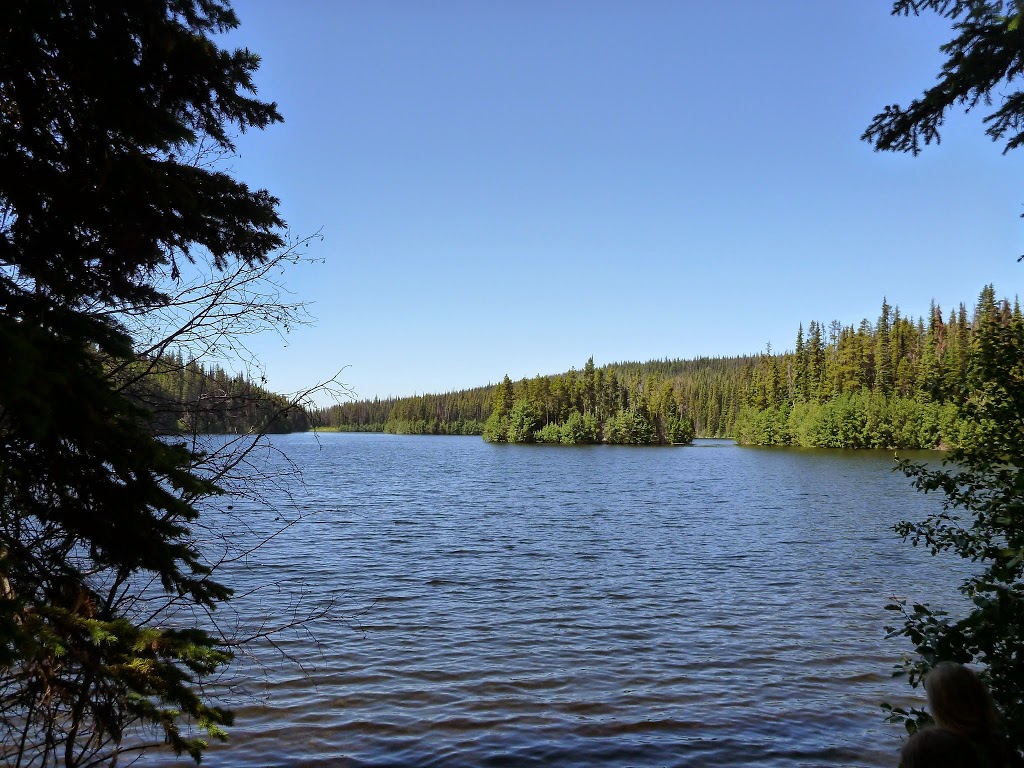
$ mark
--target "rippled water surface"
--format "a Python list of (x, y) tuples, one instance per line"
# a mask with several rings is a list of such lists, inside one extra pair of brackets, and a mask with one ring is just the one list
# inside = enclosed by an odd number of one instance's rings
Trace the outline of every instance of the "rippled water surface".
[(745, 449), (726, 441), (700, 441), (686, 448), (495, 446), (476, 438), (327, 434), (274, 437), (274, 445), (304, 470), (305, 486), (278, 498), (278, 512), (242, 507), (259, 533), (301, 513), (310, 513), (227, 575), (242, 592), (261, 583), (272, 587), (237, 601), (247, 623), (288, 618), (294, 593), (308, 602), (336, 598), (333, 616), (283, 638), (281, 645), (302, 667), (265, 652), (266, 678), (247, 680), (229, 745), (212, 749), (206, 761), (215, 766), (534, 766), (895, 765), (900, 730), (881, 721), (880, 700), (906, 701), (910, 690), (889, 674), (905, 643), (884, 638), (889, 595), (949, 599), (959, 571), (901, 543), (889, 529), (898, 518), (919, 516), (938, 500), (914, 492), (886, 453)]

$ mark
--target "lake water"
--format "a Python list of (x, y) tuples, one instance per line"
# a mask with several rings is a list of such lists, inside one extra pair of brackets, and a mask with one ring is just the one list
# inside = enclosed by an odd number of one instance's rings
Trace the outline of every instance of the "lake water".
[[(339, 434), (274, 436), (273, 445), (302, 469), (305, 484), (286, 496), (271, 488), (274, 512), (243, 501), (236, 505), (257, 538), (301, 514), (307, 515), (222, 576), (242, 591), (263, 588), (236, 601), (243, 625), (280, 622), (311, 605), (334, 599), (333, 613), (301, 631), (281, 634), (279, 645), (292, 661), (266, 648), (235, 670), (237, 723), (226, 746), (213, 746), (205, 762), (217, 766), (846, 766), (895, 766), (901, 729), (884, 724), (879, 702), (916, 703), (920, 698), (890, 672), (907, 643), (883, 638), (895, 615), (883, 609), (892, 594), (950, 602), (964, 570), (904, 544), (889, 529), (899, 518), (923, 516), (939, 499), (914, 492), (887, 453), (738, 448), (729, 441), (702, 441), (685, 448), (499, 446), (474, 438)], [(259, 454), (269, 470), (283, 466), (282, 454)]]

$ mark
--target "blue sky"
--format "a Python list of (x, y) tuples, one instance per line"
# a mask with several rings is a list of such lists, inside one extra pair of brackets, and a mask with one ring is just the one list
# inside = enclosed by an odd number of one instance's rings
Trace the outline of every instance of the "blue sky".
[(875, 319), (884, 294), (906, 314), (922, 315), (933, 297), (944, 307), (972, 301), (985, 283), (994, 282), (999, 295), (1015, 295), (1022, 272), (1024, 191), (1019, 186), (1021, 157), (1006, 155), (982, 133), (980, 115), (950, 116), (941, 144), (916, 157), (875, 153), (859, 137), (875, 113), (888, 103), (905, 104), (934, 81), (949, 28), (941, 19), (892, 17), (884, 0), (735, 0), (731, 2), (387, 2), (237, 0), (241, 27), (221, 42), (260, 53), (259, 96), (278, 102), (286, 123), (239, 137), (235, 175), (276, 195), (294, 236), (324, 232), (310, 252), (324, 263), (296, 268), (285, 280), (297, 297), (311, 302), (317, 325), (255, 341), (272, 389), (291, 392), (336, 373), (360, 397), (439, 392), (581, 367), (591, 354), (598, 365), (616, 361), (740, 354), (793, 347), (798, 322)]

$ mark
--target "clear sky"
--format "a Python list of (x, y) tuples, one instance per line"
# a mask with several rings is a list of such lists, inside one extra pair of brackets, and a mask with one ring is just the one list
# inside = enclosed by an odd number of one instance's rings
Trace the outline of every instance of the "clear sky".
[(994, 282), (999, 295), (1015, 295), (1024, 269), (1015, 259), (1024, 249), (1021, 154), (1007, 156), (983, 135), (978, 114), (950, 118), (941, 143), (916, 158), (874, 151), (858, 137), (884, 104), (906, 103), (935, 81), (949, 27), (940, 19), (891, 17), (887, 0), (751, 0), (436, 2), (344, 0), (235, 0), (242, 27), (222, 41), (260, 53), (259, 96), (278, 103), (286, 123), (239, 138), (235, 175), (276, 195), (294, 236), (324, 232), (310, 252), (324, 263), (297, 268), (285, 278), (297, 297), (310, 301), (317, 324), (256, 342), (272, 389), (293, 391), (338, 372), (359, 397), (439, 392), (581, 367), (591, 355), (597, 365), (624, 360), (730, 355), (793, 348), (798, 323), (876, 319), (883, 295), (912, 317), (925, 313), (932, 298), (945, 308), (974, 301), (983, 284)]

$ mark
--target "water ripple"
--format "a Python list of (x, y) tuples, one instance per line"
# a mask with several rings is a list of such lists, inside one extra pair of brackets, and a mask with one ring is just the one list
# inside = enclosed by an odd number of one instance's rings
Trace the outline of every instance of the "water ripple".
[[(227, 576), (242, 592), (266, 583), (339, 604), (334, 615), (278, 643), (302, 668), (265, 649), (258, 653), (229, 745), (212, 747), (209, 763), (220, 766), (341, 766), (349, 768), (499, 766), (886, 766), (894, 764), (900, 730), (882, 723), (879, 701), (905, 702), (911, 693), (889, 674), (904, 646), (884, 639), (885, 605), (894, 590), (923, 599), (948, 595), (962, 572), (901, 544), (889, 528), (903, 516), (921, 516), (931, 503), (890, 472), (891, 457), (880, 453), (745, 450), (717, 440), (682, 449), (499, 447), (471, 438), (422, 438), (370, 435), (294, 435), (274, 439), (305, 470), (306, 494), (290, 500), (307, 516)], [(283, 609), (268, 599), (238, 601), (244, 624), (271, 620)], [(249, 522), (257, 534), (274, 528), (255, 507)]]

